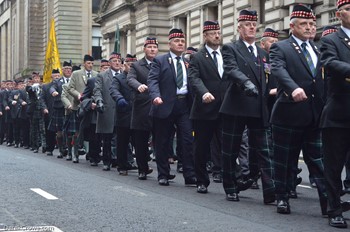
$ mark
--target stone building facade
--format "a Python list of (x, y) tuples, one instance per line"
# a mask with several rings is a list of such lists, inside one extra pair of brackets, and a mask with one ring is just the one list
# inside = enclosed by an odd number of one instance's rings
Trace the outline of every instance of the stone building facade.
[(167, 39), (168, 31), (173, 27), (179, 27), (183, 29), (186, 34), (188, 46), (199, 47), (203, 41), (202, 31), (201, 29), (204, 21), (209, 20), (217, 20), (221, 24), (224, 43), (237, 39), (237, 23), (238, 12), (243, 9), (254, 9), (258, 11), (259, 17), (259, 26), (258, 37), (266, 27), (271, 27), (282, 32), (282, 37), (287, 37), (289, 25), (289, 16), (294, 4), (300, 3), (307, 4), (313, 9), (317, 16), (317, 26), (319, 35), (323, 26), (331, 24), (337, 26), (338, 22), (335, 17), (336, 4), (336, 0), (195, 0), (101, 0), (100, 5), (100, 11), (94, 21), (101, 25), (101, 31), (103, 38), (103, 56), (107, 56), (114, 48), (116, 26), (118, 23), (120, 30), (121, 52), (124, 56), (127, 53), (136, 54), (142, 57), (143, 42), (146, 36), (156, 36), (160, 44), (160, 51), (163, 52), (167, 50)]
[(38, 71), (42, 74), (51, 18), (55, 18), (55, 23), (56, 35), (61, 61), (67, 60), (71, 60), (75, 63), (81, 64), (83, 55), (87, 53), (91, 54), (92, 50), (92, 29), (95, 24), (92, 19), (92, 0), (0, 0), (0, 80), (11, 80), (30, 73), (34, 70)]

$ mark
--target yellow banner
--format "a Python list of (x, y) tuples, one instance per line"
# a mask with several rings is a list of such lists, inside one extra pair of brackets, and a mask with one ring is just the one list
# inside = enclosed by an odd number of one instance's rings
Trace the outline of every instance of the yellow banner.
[(55, 30), (55, 22), (53, 18), (52, 17), (51, 23), (49, 37), (46, 52), (43, 75), (43, 83), (48, 83), (52, 81), (51, 77), (53, 68), (54, 69), (59, 69), (62, 76), (60, 61), (60, 59), (57, 44)]

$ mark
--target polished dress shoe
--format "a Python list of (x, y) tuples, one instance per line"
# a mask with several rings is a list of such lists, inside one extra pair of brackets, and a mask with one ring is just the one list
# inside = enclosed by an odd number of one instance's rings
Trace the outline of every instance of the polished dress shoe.
[(8, 148), (9, 147), (13, 145), (12, 143), (7, 143)]
[(146, 173), (142, 172), (140, 174), (139, 172), (138, 179), (141, 180), (147, 180), (147, 177)]
[(47, 149), (46, 147), (42, 147), (42, 153), (46, 153)]
[(66, 159), (67, 161), (71, 161), (72, 159), (72, 154), (68, 154)]
[(241, 178), (243, 179), (238, 179), (237, 182), (237, 187), (238, 191), (242, 191), (246, 190), (251, 187), (254, 181), (252, 178)]
[(288, 194), (289, 198), (296, 199), (298, 198), (297, 193), (295, 190), (291, 190), (291, 192), (290, 190)]
[(263, 202), (264, 200), (264, 204), (270, 204), (275, 202), (276, 200), (274, 193), (273, 195), (265, 195), (264, 198)]
[(152, 167), (151, 169), (150, 167), (146, 173), (147, 175), (152, 173), (153, 171)]
[(239, 198), (238, 193), (228, 193), (230, 194), (226, 194), (226, 200), (229, 201), (239, 201)]
[(189, 177), (191, 178), (186, 178), (185, 181), (185, 185), (188, 186), (194, 186), (195, 188), (197, 181), (196, 177)]
[(345, 194), (350, 194), (350, 188), (346, 187), (342, 190), (344, 193)]
[(119, 170), (119, 175), (123, 176), (127, 176), (128, 175), (128, 171), (126, 170)]
[(110, 165), (103, 165), (103, 171), (110, 171)]
[(220, 173), (216, 173), (214, 174), (213, 175), (213, 182), (218, 183), (222, 183), (222, 175)]
[(207, 193), (208, 191), (206, 186), (204, 185), (198, 185), (197, 188), (197, 192), (200, 193)]
[(167, 179), (170, 180), (172, 180), (177, 176), (173, 174), (169, 174)]
[(259, 189), (259, 185), (257, 181), (254, 181), (251, 186), (250, 189)]
[(343, 201), (342, 203), (341, 201), (342, 212), (346, 212), (350, 210), (350, 202), (348, 201)]
[(277, 213), (284, 214), (290, 214), (290, 206), (288, 201), (284, 200), (278, 200), (277, 203)]
[(159, 185), (164, 186), (169, 186), (169, 183), (167, 179), (163, 178), (158, 180)]
[(302, 177), (298, 176), (296, 179), (296, 183), (295, 181), (296, 186), (302, 183)]
[(79, 163), (79, 156), (78, 155), (74, 155), (73, 158), (73, 163)]
[(20, 145), (16, 144), (15, 143), (14, 148), (18, 148), (19, 146)]
[(38, 151), (39, 150), (35, 149), (34, 148), (33, 153), (38, 153)]
[(27, 145), (23, 147), (25, 148), (23, 149), (29, 149), (29, 146)]
[(177, 172), (179, 173), (183, 173), (183, 166), (182, 165), (178, 165), (177, 168)]
[(127, 170), (137, 170), (138, 168), (135, 163), (128, 163)]
[(57, 157), (58, 159), (62, 159), (63, 157), (64, 156), (60, 153)]
[(51, 152), (46, 152), (46, 155), (49, 156), (53, 156), (53, 153)]
[(81, 155), (85, 155), (86, 153), (85, 149), (82, 147), (78, 149), (78, 154)]
[(337, 216), (335, 217), (330, 217), (329, 220), (329, 225), (333, 227), (340, 228), (347, 228), (347, 224), (344, 218), (342, 217), (344, 216)]
[(97, 162), (92, 162), (94, 161), (90, 162), (90, 166), (94, 166), (94, 167), (98, 166)]

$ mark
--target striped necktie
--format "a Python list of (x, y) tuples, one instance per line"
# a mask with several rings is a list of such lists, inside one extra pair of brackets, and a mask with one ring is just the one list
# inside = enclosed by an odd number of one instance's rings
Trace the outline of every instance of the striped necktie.
[(313, 78), (314, 76), (315, 78), (316, 70), (314, 65), (310, 54), (306, 48), (307, 45), (304, 41), (301, 45), (303, 53), (307, 61), (309, 67), (313, 75)]
[(181, 57), (176, 57), (177, 61), (177, 69), (176, 82), (178, 89), (181, 89), (183, 85), (183, 71), (181, 61)]
[(217, 56), (218, 52), (216, 51), (214, 51), (212, 52), (213, 56), (213, 60), (215, 64), (215, 65), (218, 69), (218, 63)]

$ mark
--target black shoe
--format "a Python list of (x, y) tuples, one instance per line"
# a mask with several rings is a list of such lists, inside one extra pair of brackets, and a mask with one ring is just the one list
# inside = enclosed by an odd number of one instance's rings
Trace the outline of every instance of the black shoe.
[(264, 204), (270, 204), (275, 202), (276, 201), (274, 193), (273, 195), (268, 195), (264, 196)]
[(85, 155), (86, 153), (85, 149), (83, 148), (79, 148), (78, 150), (78, 154), (81, 155)]
[(90, 162), (90, 166), (97, 166), (99, 165), (95, 162)]
[(78, 155), (74, 155), (73, 158), (73, 163), (79, 163), (79, 156)]
[(38, 151), (39, 150), (35, 149), (34, 148), (33, 153), (38, 153)]
[(229, 201), (239, 201), (239, 198), (238, 193), (229, 193), (231, 194), (226, 194), (226, 200)]
[(49, 156), (53, 156), (53, 153), (51, 152), (46, 152), (46, 155)]
[(32, 147), (30, 147), (30, 151), (34, 151), (35, 149)]
[(302, 172), (302, 168), (298, 168), (297, 170), (297, 174), (300, 174)]
[(198, 185), (197, 188), (197, 192), (200, 193), (207, 193), (208, 191), (206, 186), (204, 185)]
[(47, 149), (46, 147), (42, 147), (42, 153), (46, 153)]
[(68, 154), (66, 160), (67, 161), (72, 161), (72, 155), (70, 154)]
[(164, 186), (169, 186), (169, 183), (167, 179), (163, 178), (158, 180), (159, 185)]
[(148, 168), (148, 171), (145, 173), (148, 175), (152, 173), (153, 171), (153, 169), (152, 168)]
[(343, 201), (345, 202), (341, 202), (342, 212), (346, 212), (350, 210), (350, 202), (348, 201)]
[(58, 159), (62, 159), (64, 156), (60, 153), (57, 157)]
[(188, 186), (194, 186), (195, 188), (197, 181), (196, 177), (189, 177), (191, 178), (186, 178), (185, 181), (185, 185)]
[(110, 165), (103, 165), (103, 171), (110, 171)]
[(302, 177), (298, 176), (296, 179), (296, 184), (295, 182), (296, 186), (302, 183)]
[(254, 179), (250, 178), (241, 178), (243, 179), (238, 179), (237, 182), (237, 187), (238, 191), (242, 191), (246, 190), (251, 187), (254, 181)]
[(173, 180), (176, 176), (177, 175), (171, 174), (169, 174), (167, 180)]
[(179, 173), (183, 173), (183, 166), (182, 165), (178, 165), (177, 168), (177, 172)]
[(290, 206), (288, 201), (284, 200), (278, 200), (277, 203), (277, 213), (284, 214), (290, 214)]
[[(311, 182), (310, 184), (312, 188), (317, 188), (317, 186), (315, 182)], [(350, 189), (348, 190), (350, 191)], [(350, 192), (349, 192), (349, 193), (350, 193)]]
[(128, 175), (128, 171), (126, 170), (119, 170), (119, 175), (123, 176), (127, 176)]
[(18, 148), (19, 146), (20, 145), (16, 144), (15, 143), (14, 148)]
[(347, 228), (347, 224), (344, 218), (342, 217), (344, 216), (337, 216), (335, 217), (330, 217), (329, 220), (329, 225), (333, 227), (340, 228)]
[(137, 170), (138, 168), (135, 163), (128, 163), (127, 170)]
[(222, 175), (219, 173), (215, 173), (217, 174), (213, 174), (213, 181), (216, 183), (222, 183)]
[(9, 147), (13, 145), (12, 143), (7, 143), (8, 148)]
[(29, 146), (26, 145), (25, 147), (24, 145), (24, 149), (29, 149)]
[(297, 193), (296, 191), (292, 190), (291, 191), (290, 190), (288, 194), (289, 198), (296, 199), (298, 198)]
[(251, 186), (250, 189), (259, 189), (259, 185), (257, 181), (254, 181)]
[(141, 180), (147, 180), (147, 177), (146, 173), (142, 172), (140, 174), (139, 172), (138, 179)]

